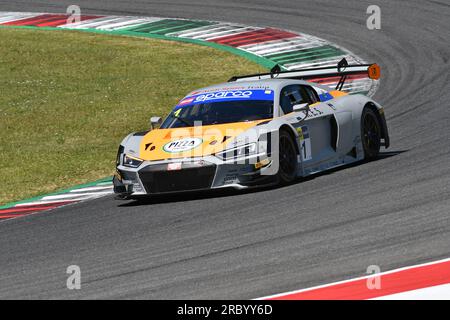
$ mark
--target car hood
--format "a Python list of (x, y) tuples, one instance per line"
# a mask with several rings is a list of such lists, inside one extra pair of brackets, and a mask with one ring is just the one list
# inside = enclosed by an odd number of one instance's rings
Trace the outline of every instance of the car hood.
[(152, 161), (170, 159), (196, 157), (211, 155), (224, 150), (236, 137), (257, 125), (265, 120), (253, 121), (194, 127), (165, 129), (156, 129), (151, 131), (144, 136), (140, 142), (139, 157), (144, 160), (148, 160)]

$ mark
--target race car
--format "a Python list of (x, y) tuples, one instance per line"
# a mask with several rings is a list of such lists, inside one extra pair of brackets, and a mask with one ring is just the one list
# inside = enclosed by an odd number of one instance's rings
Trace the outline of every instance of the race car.
[[(378, 156), (381, 147), (389, 148), (389, 137), (383, 107), (367, 96), (360, 94), (348, 94), (342, 90), (346, 77), (362, 73), (373, 79), (379, 79), (380, 69), (377, 64), (349, 65), (344, 59), (337, 66), (291, 71), (282, 71), (276, 66), (268, 73), (236, 77), (231, 78), (228, 82), (196, 90), (180, 100), (163, 122), (160, 117), (151, 117), (149, 131), (131, 133), (120, 143), (116, 163), (116, 173), (113, 179), (115, 193), (122, 199), (134, 198), (156, 194), (227, 188), (242, 189), (273, 184), (287, 184), (293, 182), (297, 177), (306, 176), (365, 159), (372, 159)], [(340, 78), (337, 88), (331, 88), (306, 80), (334, 76)]]

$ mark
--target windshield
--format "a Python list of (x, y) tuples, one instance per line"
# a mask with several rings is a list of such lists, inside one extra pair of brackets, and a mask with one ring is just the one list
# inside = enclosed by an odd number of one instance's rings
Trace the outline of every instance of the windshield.
[(194, 126), (201, 122), (201, 125), (210, 125), (237, 122), (242, 122), (273, 118), (273, 90), (225, 90), (188, 96), (181, 100), (165, 120), (160, 128), (174, 128)]

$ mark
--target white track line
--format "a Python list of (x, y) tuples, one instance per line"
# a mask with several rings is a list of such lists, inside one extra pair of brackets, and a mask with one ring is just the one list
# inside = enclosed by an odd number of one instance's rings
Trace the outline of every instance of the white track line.
[(87, 29), (89, 28), (101, 30), (107, 30), (112, 31), (137, 26), (162, 20), (162, 18), (149, 18), (141, 17), (143, 18), (133, 17), (129, 17), (107, 16), (109, 17), (104, 17), (90, 20), (82, 21), (75, 23), (67, 24), (59, 26), (59, 28), (74, 29)]
[(254, 45), (247, 45), (238, 47), (238, 48), (254, 54), (264, 56), (273, 54), (286, 53), (293, 51), (305, 49), (310, 49), (326, 45), (326, 42), (316, 39), (307, 38), (303, 37), (296, 37), (294, 38), (285, 39), (279, 40), (274, 40), (261, 43)]
[(72, 194), (66, 194), (47, 196), (43, 197), (42, 200), (53, 200), (64, 199), (79, 200), (83, 200), (87, 198), (91, 198), (98, 197), (105, 195), (111, 194), (111, 192), (94, 192), (96, 193), (92, 193)]
[(333, 57), (332, 59), (328, 58), (319, 59), (306, 62), (296, 63), (292, 63), (284, 64), (284, 68), (285, 67), (289, 70), (293, 70), (305, 68), (323, 67), (328, 66), (336, 66), (339, 61), (343, 58), (346, 58), (349, 64), (356, 62), (355, 58), (353, 56), (345, 55), (341, 55), (339, 56)]
[(70, 203), (76, 200), (72, 200), (68, 199), (70, 200), (59, 200), (41, 201), (36, 201), (24, 203), (17, 204), (13, 207), (31, 206), (33, 206), (48, 205), (46, 204), (50, 205), (54, 203), (58, 203), (65, 202)]
[(245, 32), (254, 31), (261, 29), (262, 28), (244, 26), (240, 26), (224, 24), (217, 25), (207, 26), (197, 28), (182, 32), (168, 34), (171, 36), (176, 36), (182, 38), (188, 38), (207, 41), (222, 37), (229, 36), (234, 36)]
[(0, 14), (0, 24), (21, 20), (34, 17), (39, 15), (41, 14), (31, 13), (4, 13)]
[(109, 189), (113, 189), (113, 188), (112, 184), (111, 186), (101, 186), (89, 187), (77, 189), (71, 190), (70, 193), (83, 192), (92, 191), (105, 190)]
[(112, 181), (107, 181), (105, 182), (101, 182), (96, 184), (97, 186), (106, 185), (112, 185)]

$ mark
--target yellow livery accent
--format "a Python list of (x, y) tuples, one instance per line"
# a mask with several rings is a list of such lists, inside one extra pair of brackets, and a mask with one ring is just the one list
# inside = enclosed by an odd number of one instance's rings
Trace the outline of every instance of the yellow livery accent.
[(297, 129), (296, 127), (296, 130), (298, 134), (300, 140), (303, 140), (304, 139), (302, 127), (298, 127)]
[(335, 98), (348, 95), (348, 93), (342, 91), (336, 90), (332, 90), (334, 91), (329, 91), (330, 94)]
[(144, 160), (152, 161), (169, 159), (197, 157), (211, 155), (224, 150), (228, 143), (236, 137), (249, 129), (266, 120), (253, 121), (213, 125), (192, 127), (161, 129), (156, 129), (151, 131), (144, 136), (141, 142), (140, 147), (139, 157)]

